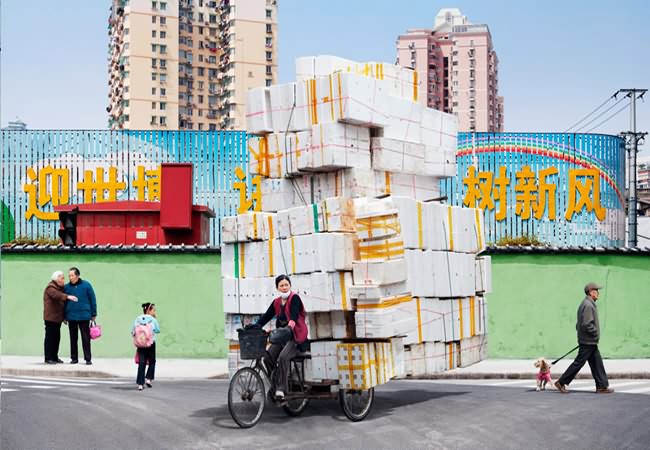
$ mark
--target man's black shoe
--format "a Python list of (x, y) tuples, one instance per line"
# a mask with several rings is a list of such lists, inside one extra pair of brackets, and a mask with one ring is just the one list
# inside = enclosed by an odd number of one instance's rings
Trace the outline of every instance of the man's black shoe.
[(78, 362), (78, 360), (74, 359), (75, 360), (71, 360), (70, 363), (71, 364), (77, 364)]
[(57, 361), (51, 360), (47, 360), (46, 359), (45, 364), (57, 364)]
[(86, 365), (92, 365), (92, 362), (90, 361), (86, 361)]
[(64, 362), (63, 360), (59, 359), (58, 358), (55, 362), (59, 364), (63, 364)]

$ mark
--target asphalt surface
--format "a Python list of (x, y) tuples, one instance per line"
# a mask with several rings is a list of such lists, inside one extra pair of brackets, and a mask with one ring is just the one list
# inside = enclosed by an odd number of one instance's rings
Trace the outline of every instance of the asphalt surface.
[(106, 380), (50, 378), (2, 377), (0, 446), (3, 450), (24, 449), (103, 449), (312, 448), (367, 448), (558, 449), (647, 449), (650, 445), (650, 380), (617, 380), (611, 386), (637, 393), (594, 394), (590, 385), (574, 385), (571, 394), (563, 395), (556, 391), (534, 392), (534, 380), (394, 381), (378, 388), (372, 412), (363, 422), (353, 423), (346, 419), (336, 401), (313, 401), (300, 418), (289, 418), (280, 408), (268, 406), (259, 424), (248, 430), (239, 429), (230, 417), (227, 406), (228, 380), (156, 381), (153, 388), (138, 392), (132, 380)]

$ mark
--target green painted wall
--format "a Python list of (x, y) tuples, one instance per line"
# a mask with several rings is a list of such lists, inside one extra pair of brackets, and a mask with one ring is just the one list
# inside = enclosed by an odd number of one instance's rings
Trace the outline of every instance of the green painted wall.
[[(66, 254), (58, 253), (40, 253), (30, 254), (2, 253), (2, 354), (42, 355), (44, 333), (42, 316), (44, 288), (55, 270), (62, 270), (67, 274), (68, 267), (75, 266), (80, 268), (83, 277), (93, 284), (98, 300), (98, 322), (103, 326), (103, 336), (92, 344), (95, 357), (118, 357), (133, 356), (134, 350), (130, 335), (130, 328), (134, 319), (141, 311), (140, 304), (146, 301), (156, 302), (161, 329), (157, 350), (160, 357), (226, 357), (228, 345), (224, 339), (223, 311), (221, 299), (220, 254), (164, 253), (95, 254), (85, 253)], [(63, 326), (60, 356), (64, 359), (69, 356), (69, 340), (67, 327)]]
[(577, 306), (584, 297), (583, 288), (587, 282), (594, 281), (605, 286), (597, 303), (601, 327), (600, 350), (604, 358), (650, 358), (650, 256), (624, 255), (571, 254), (505, 255), (492, 255), (493, 271), (493, 293), (489, 297), (488, 353), (490, 358), (516, 358), (559, 357), (577, 344), (575, 327)]

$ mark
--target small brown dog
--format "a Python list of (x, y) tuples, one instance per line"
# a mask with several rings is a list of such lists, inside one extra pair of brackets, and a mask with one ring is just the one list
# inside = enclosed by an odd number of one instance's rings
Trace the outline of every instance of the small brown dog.
[(534, 364), (535, 367), (539, 369), (539, 371), (536, 376), (537, 386), (535, 391), (545, 390), (547, 384), (552, 387), (553, 386), (553, 382), (551, 378), (551, 364), (543, 358), (539, 358)]

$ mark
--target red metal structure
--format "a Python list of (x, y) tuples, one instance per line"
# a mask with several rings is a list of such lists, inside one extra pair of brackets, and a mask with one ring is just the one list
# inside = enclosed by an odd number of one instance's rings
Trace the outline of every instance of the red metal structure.
[(209, 241), (210, 219), (215, 217), (215, 213), (206, 206), (192, 205), (192, 164), (163, 163), (161, 174), (161, 202), (130, 201), (121, 201), (57, 206), (54, 210), (60, 213), (61, 227), (60, 234), (65, 245), (120, 245), (145, 245), (168, 244), (207, 245)]

